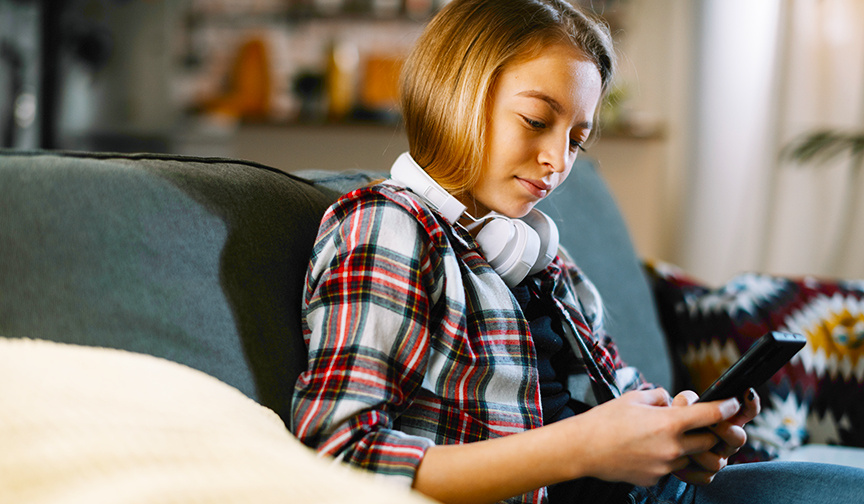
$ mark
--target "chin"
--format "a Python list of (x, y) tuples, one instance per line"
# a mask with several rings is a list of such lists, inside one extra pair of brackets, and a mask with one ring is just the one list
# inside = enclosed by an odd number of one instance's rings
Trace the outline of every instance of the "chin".
[(534, 205), (512, 207), (504, 209), (496, 210), (494, 211), (496, 212), (510, 218), (519, 218), (523, 217), (529, 213), (533, 209)]

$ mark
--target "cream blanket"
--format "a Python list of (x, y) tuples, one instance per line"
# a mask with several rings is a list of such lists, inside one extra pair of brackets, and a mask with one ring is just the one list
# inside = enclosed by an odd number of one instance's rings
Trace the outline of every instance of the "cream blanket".
[(370, 476), (319, 458), (288, 433), (278, 416), (233, 388), (205, 374), (167, 360), (116, 350), (75, 346), (38, 341), (0, 338), (0, 503), (30, 504), (43, 503), (61, 504), (204, 503), (412, 503), (430, 502), (415, 494), (374, 480)]

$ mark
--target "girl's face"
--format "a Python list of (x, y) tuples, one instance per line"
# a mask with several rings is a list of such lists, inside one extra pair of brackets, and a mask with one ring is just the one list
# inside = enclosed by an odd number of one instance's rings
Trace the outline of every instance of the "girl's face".
[(486, 165), (482, 168), (480, 181), (461, 199), (473, 216), (483, 216), (491, 210), (513, 218), (524, 216), (543, 198), (566, 179), (580, 147), (588, 138), (592, 127), (592, 121), (601, 93), (601, 79), (597, 67), (572, 46), (560, 44), (544, 48), (537, 57), (512, 64), (504, 69), (492, 91), (487, 136)]

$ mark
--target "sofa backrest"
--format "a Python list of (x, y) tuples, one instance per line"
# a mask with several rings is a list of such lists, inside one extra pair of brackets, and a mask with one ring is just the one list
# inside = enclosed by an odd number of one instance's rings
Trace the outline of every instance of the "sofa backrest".
[(308, 182), (264, 166), (240, 161), (166, 156), (65, 153), (24, 153), (4, 150), (0, 155), (0, 335), (124, 349), (159, 356), (196, 368), (231, 384), (287, 419), (294, 380), (306, 361), (298, 320), (303, 278), (320, 217), (333, 198), (312, 187)]
[[(305, 364), (299, 310), (306, 267), (321, 215), (340, 193), (367, 183), (379, 174), (321, 172), (301, 174), (312, 181), (251, 162), (171, 156), (0, 151), (0, 335), (123, 349), (158, 356), (196, 368), (234, 386), (288, 420), (294, 381)], [(608, 329), (618, 342), (625, 360), (643, 370), (648, 379), (665, 386), (671, 382), (668, 357), (650, 293), (620, 214), (591, 161), (578, 161), (568, 182), (540, 206), (559, 223), (563, 244), (598, 287), (608, 306)]]
[(673, 383), (671, 354), (661, 327), (652, 292), (644, 272), (641, 259), (635, 249), (625, 222), (611, 192), (596, 168), (596, 163), (588, 158), (581, 158), (574, 164), (571, 174), (559, 188), (537, 206), (557, 222), (561, 235), (561, 242), (577, 264), (596, 285), (605, 302), (607, 331), (617, 343), (623, 360), (641, 370), (648, 381), (671, 390)]

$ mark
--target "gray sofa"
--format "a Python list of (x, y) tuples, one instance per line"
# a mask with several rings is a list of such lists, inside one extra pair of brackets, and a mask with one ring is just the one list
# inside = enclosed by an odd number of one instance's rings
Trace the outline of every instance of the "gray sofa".
[[(314, 182), (253, 162), (154, 155), (117, 155), (101, 153), (26, 153), (7, 151), (0, 153), (0, 255), (0, 334), (7, 337), (33, 337), (69, 343), (119, 348), (163, 357), (206, 372), (235, 387), (287, 419), (293, 382), (305, 362), (298, 307), (308, 258), (322, 213), (342, 191), (367, 183), (371, 178), (362, 174), (323, 172), (305, 173), (318, 179)], [(637, 335), (632, 341), (620, 340), (623, 353), (655, 382), (670, 385), (670, 364), (647, 285), (619, 214), (589, 162), (579, 162), (565, 192), (549, 200), (554, 208), (544, 208), (553, 218), (579, 232), (564, 233), (564, 243), (610, 301), (612, 334)]]
[[(287, 421), (293, 384), (305, 361), (298, 310), (308, 258), (322, 212), (340, 193), (368, 182), (373, 175), (344, 172), (301, 172), (292, 174), (248, 161), (141, 154), (0, 151), (0, 337), (31, 338), (89, 347), (107, 347), (158, 357), (199, 370), (233, 387)], [(595, 283), (607, 302), (609, 331), (617, 338), (624, 360), (640, 368), (649, 381), (671, 388), (682, 368), (667, 347), (650, 286), (615, 204), (590, 160), (579, 160), (567, 184), (540, 206), (560, 224), (563, 244)]]

